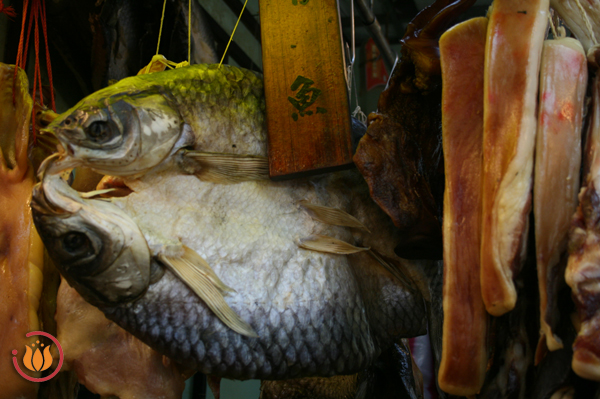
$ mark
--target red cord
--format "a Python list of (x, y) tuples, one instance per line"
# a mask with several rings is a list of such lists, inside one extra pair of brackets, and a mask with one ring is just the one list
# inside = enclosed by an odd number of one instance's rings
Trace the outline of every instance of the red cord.
[[(36, 139), (35, 120), (37, 93), (39, 90), (39, 101), (41, 106), (44, 107), (41, 72), (39, 54), (39, 22), (41, 22), (46, 52), (46, 65), (50, 87), (51, 107), (56, 112), (53, 83), (47, 32), (46, 15), (45, 0), (32, 0), (26, 38), (24, 42), (25, 24), (27, 17), (27, 12), (29, 4), (29, 0), (24, 0), (23, 7), (22, 25), (16, 61), (16, 65), (14, 73), (13, 82), (16, 82), (18, 68), (26, 69), (29, 41), (33, 25), (34, 33), (35, 61), (32, 93), (33, 101), (32, 117), (33, 125), (33, 142), (35, 143)], [(8, 14), (10, 7), (3, 7), (2, 0), (0, 0), (0, 12), (4, 12)], [(13, 83), (13, 104), (16, 104), (15, 91), (15, 83)]]
[(17, 16), (16, 12), (12, 6), (5, 7), (3, 4), (3, 0), (0, 0), (0, 13), (3, 13), (7, 15), (8, 16), (13, 18)]
[(24, 0), (23, 7), (21, 30), (18, 49), (17, 54), (13, 79), (13, 105), (17, 104), (16, 103), (15, 92), (15, 85), (17, 74), (18, 68), (20, 65), (20, 59), (22, 58), (23, 48), (24, 33), (24, 28), (26, 20), (27, 10), (29, 0)]
[(50, 89), (51, 102), (51, 106), (54, 112), (56, 112), (53, 84), (51, 63), (50, 58), (48, 42), (47, 34), (46, 15), (45, 0), (42, 4), (42, 24), (46, 49), (46, 63), (49, 81)]

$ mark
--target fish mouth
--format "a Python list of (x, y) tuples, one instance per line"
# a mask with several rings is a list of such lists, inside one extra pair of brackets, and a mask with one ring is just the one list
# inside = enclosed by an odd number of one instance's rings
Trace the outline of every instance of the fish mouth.
[(49, 201), (47, 197), (42, 183), (38, 183), (34, 186), (33, 190), (31, 202), (31, 207), (34, 213), (43, 216), (55, 216), (64, 215), (68, 212), (56, 206), (50, 201)]
[(74, 192), (60, 176), (60, 172), (64, 170), (63, 165), (58, 163), (60, 154), (55, 153), (45, 159), (40, 166), (38, 170), (38, 178), (41, 181), (34, 186), (32, 195), (31, 204), (32, 210), (40, 215), (51, 216), (70, 214), (69, 204), (80, 202), (79, 198), (74, 197)]

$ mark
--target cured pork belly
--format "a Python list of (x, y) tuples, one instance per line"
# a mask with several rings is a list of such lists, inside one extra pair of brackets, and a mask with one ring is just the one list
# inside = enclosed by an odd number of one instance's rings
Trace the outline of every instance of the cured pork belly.
[(120, 399), (148, 398), (146, 399), (180, 399), (184, 389), (185, 378), (172, 361), (152, 349), (105, 317), (101, 311), (88, 303), (63, 279), (58, 294), (56, 319), (58, 327), (58, 339), (62, 346), (65, 356), (64, 370), (72, 369), (77, 373), (79, 381), (91, 391), (104, 396), (113, 395)]
[(495, 0), (493, 5), (488, 26), (484, 80), (483, 204), (481, 256), (481, 285), (483, 298), (487, 311), (494, 316), (499, 316), (514, 308), (517, 296), (513, 279), (520, 271), (525, 255), (528, 227), (528, 216), (531, 205), (531, 193), (536, 125), (536, 112), (538, 80), (541, 53), (549, 14), (549, 0)]
[(584, 187), (579, 194), (579, 205), (573, 219), (569, 240), (569, 257), (565, 276), (567, 284), (571, 287), (573, 298), (577, 307), (580, 325), (578, 335), (573, 345), (573, 353), (572, 368), (581, 377), (600, 381), (600, 196), (598, 190), (600, 186), (600, 80), (597, 74), (593, 84), (593, 103), (591, 109), (591, 116), (584, 158), (584, 170), (589, 172), (585, 175)]
[(442, 133), (445, 162), (445, 184), (443, 230), (444, 258), (444, 274), (443, 305), (444, 313), (442, 358), (438, 375), (439, 386), (444, 391), (454, 395), (466, 396), (478, 393), (484, 382), (487, 360), (486, 340), (487, 332), (487, 316), (481, 293), (480, 281), (481, 193), (483, 126), (483, 78), (487, 22), (487, 18), (482, 17), (469, 20), (449, 29), (440, 39), (440, 49), (443, 87), (442, 94)]
[(582, 45), (576, 40), (569, 37), (557, 40), (548, 40), (544, 44), (541, 69), (538, 122), (534, 182), (534, 202), (536, 253), (540, 301), (541, 334), (549, 350), (556, 350), (563, 347), (562, 341), (554, 332), (558, 319), (557, 294), (563, 280), (565, 263), (560, 260), (567, 248), (567, 236), (572, 216), (577, 208), (577, 194), (579, 190), (579, 176), (581, 160), (581, 135), (584, 103), (587, 81), (587, 61)]
[(24, 348), (31, 340), (35, 341), (36, 337), (26, 338), (25, 334), (31, 331), (39, 330), (39, 322), (37, 314), (42, 286), (43, 247), (32, 221), (29, 203), (33, 186), (35, 182), (33, 171), (28, 163), (27, 152), (32, 101), (28, 93), (28, 78), (22, 70), (18, 72), (13, 96), (13, 85), (14, 67), (0, 63), (0, 305), (0, 347), (2, 351), (0, 358), (0, 399), (36, 398), (38, 383), (30, 382), (19, 375), (13, 366), (11, 352), (14, 348), (18, 351), (17, 358), (21, 370), (34, 377), (39, 377), (39, 373), (31, 374), (23, 364)]

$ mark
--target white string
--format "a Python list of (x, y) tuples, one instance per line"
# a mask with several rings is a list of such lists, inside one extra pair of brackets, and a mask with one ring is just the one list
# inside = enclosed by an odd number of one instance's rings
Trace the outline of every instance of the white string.
[(354, 6), (354, 0), (351, 0), (351, 25), (352, 29), (351, 31), (352, 39), (351, 37), (352, 47), (352, 51), (350, 63), (347, 67), (347, 86), (349, 94), (349, 97), (351, 97), (353, 76), (353, 68), (355, 60), (355, 29)]
[(558, 38), (556, 28), (553, 20), (552, 15), (548, 15), (548, 18), (551, 29), (553, 36), (554, 39), (556, 39)]
[(358, 104), (358, 98), (356, 85), (356, 81), (357, 80), (353, 79), (354, 90), (355, 94), (355, 99), (356, 107), (352, 114), (353, 118), (354, 117), (366, 125), (367, 120), (367, 116), (363, 112)]
[(598, 43), (595, 37), (595, 34), (588, 17), (587, 13), (581, 4), (579, 0), (575, 0), (576, 3), (579, 9), (583, 15), (585, 20), (586, 27), (588, 30), (595, 45), (599, 44)]

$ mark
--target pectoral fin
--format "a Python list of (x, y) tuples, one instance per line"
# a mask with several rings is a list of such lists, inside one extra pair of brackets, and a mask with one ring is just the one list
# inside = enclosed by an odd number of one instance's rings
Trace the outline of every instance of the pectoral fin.
[(194, 251), (184, 246), (184, 255), (181, 257), (169, 257), (159, 254), (158, 258), (162, 262), (204, 301), (207, 305), (222, 322), (234, 331), (250, 337), (257, 337), (257, 335), (250, 325), (240, 318), (229, 306), (225, 301), (223, 297), (223, 292), (230, 291), (234, 291), (224, 284), (216, 275), (205, 260)]
[(182, 150), (179, 160), (181, 168), (188, 173), (194, 174), (201, 180), (215, 183), (226, 184), (232, 184), (246, 181), (269, 180), (269, 171), (268, 158), (260, 156), (233, 154), (203, 152)]
[(107, 189), (103, 189), (86, 192), (82, 192), (78, 194), (83, 198), (87, 199), (109, 193), (116, 190), (117, 189), (111, 188)]
[(311, 235), (311, 236), (301, 239), (298, 245), (300, 248), (322, 252), (343, 255), (347, 255), (369, 250), (369, 248), (357, 247), (348, 243), (332, 237), (321, 235)]
[(184, 256), (180, 259), (191, 267), (197, 270), (198, 274), (199, 273), (205, 274), (211, 282), (218, 290), (224, 294), (228, 292), (235, 292), (235, 290), (229, 287), (219, 279), (219, 278), (204, 258), (203, 258), (195, 251), (184, 245), (183, 247), (184, 251)]
[(312, 218), (326, 224), (356, 228), (362, 229), (370, 233), (367, 227), (357, 219), (351, 215), (340, 209), (315, 205), (305, 200), (299, 201), (300, 207), (303, 207)]

